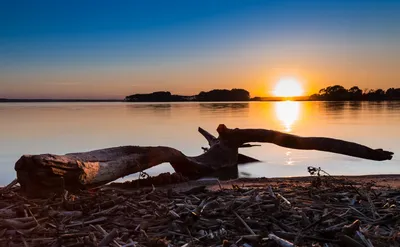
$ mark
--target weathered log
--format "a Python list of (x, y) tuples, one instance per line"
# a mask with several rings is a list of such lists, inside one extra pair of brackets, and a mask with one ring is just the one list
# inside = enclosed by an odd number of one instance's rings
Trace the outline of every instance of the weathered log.
[(39, 155), (24, 155), (16, 162), (15, 169), (17, 173), (17, 178), (23, 190), (30, 194), (54, 192), (58, 191), (83, 189), (102, 185), (127, 175), (139, 172), (162, 163), (169, 162), (175, 171), (191, 179), (199, 178), (204, 175), (208, 175), (218, 170), (236, 167), (239, 158), (238, 149), (249, 142), (262, 142), (273, 143), (288, 148), (320, 150), (375, 160), (384, 160), (392, 158), (393, 153), (379, 149), (372, 149), (358, 144), (330, 138), (318, 137), (302, 137), (271, 130), (259, 129), (230, 129), (221, 124), (218, 128), (219, 138), (215, 137), (199, 127), (199, 132), (206, 138), (210, 145), (209, 149), (204, 153), (198, 156), (192, 157), (185, 156), (182, 152), (170, 147), (149, 147), (127, 146), (109, 148), (87, 152), (62, 155), (43, 154)]
[[(200, 127), (199, 126), (198, 130), (206, 139), (207, 140), (210, 147), (218, 143), (218, 138), (217, 138), (205, 130)], [(244, 164), (256, 162), (260, 162), (260, 160), (239, 153), (238, 155), (237, 164)], [(256, 146), (261, 146), (259, 145), (251, 145), (246, 143), (246, 144), (241, 145), (239, 148), (249, 147)], [(208, 150), (208, 148), (203, 148), (204, 150)]]
[(357, 157), (367, 159), (379, 161), (388, 160), (392, 159), (393, 152), (382, 150), (384, 149), (374, 149), (352, 142), (332, 138), (320, 137), (303, 137), (272, 130), (260, 129), (230, 129), (221, 123), (218, 128), (219, 138), (234, 146), (238, 146), (248, 142), (260, 142), (273, 143), (280, 146), (293, 149), (314, 150), (324, 151)]
[[(179, 151), (175, 149), (167, 147), (148, 147), (123, 146), (119, 147), (109, 148), (81, 153), (74, 153), (63, 155), (42, 154), (40, 155), (24, 155), (16, 162), (15, 169), (17, 173), (17, 178), (23, 190), (30, 194), (42, 193), (46, 194), (51, 191), (75, 190), (87, 187), (93, 187), (104, 184), (124, 176), (142, 171), (165, 162), (170, 162), (177, 165), (173, 167), (183, 173), (190, 173), (189, 168), (195, 169), (195, 165), (190, 166), (190, 160)], [(186, 166), (182, 166), (179, 164), (189, 164)]]

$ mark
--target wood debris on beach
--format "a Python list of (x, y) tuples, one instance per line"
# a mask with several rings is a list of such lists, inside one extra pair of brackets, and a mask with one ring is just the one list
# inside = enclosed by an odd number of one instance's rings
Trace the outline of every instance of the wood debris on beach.
[[(301, 180), (291, 179), (282, 179), (278, 182), (268, 179), (258, 179), (259, 183), (246, 183), (255, 179), (241, 179), (231, 182), (222, 182), (214, 186), (199, 185), (183, 188), (181, 184), (165, 186), (154, 185), (143, 188), (134, 183), (105, 186), (72, 194), (68, 192), (43, 199), (34, 199), (26, 197), (19, 192), (20, 187), (16, 181), (0, 189), (0, 246), (186, 246), (241, 246), (245, 247), (258, 246), (319, 246), (323, 247), (346, 246), (400, 246), (400, 190), (393, 187), (321, 175), (308, 177)], [(310, 168), (310, 173), (320, 173), (316, 168)]]

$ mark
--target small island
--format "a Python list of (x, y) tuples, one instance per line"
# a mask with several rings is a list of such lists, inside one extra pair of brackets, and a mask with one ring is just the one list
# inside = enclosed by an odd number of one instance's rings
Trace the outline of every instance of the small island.
[(201, 91), (198, 95), (190, 96), (174, 95), (167, 91), (163, 91), (155, 92), (147, 94), (135, 94), (128, 96), (126, 96), (124, 101), (129, 102), (170, 102), (193, 101), (250, 101), (250, 93), (243, 89), (234, 89), (230, 90), (224, 89), (216, 89), (206, 92)]

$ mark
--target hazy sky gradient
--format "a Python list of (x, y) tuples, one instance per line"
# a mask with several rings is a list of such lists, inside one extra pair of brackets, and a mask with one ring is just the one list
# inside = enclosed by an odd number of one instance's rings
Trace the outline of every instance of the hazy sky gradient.
[(248, 89), (253, 96), (270, 96), (278, 78), (289, 76), (296, 77), (304, 83), (306, 93), (313, 93), (323, 87), (334, 84), (341, 84), (347, 87), (358, 85), (361, 89), (400, 87), (400, 1), (328, 1), (266, 1), (179, 1), (44, 1), (1, 1), (0, 9), (0, 97), (17, 98), (122, 98), (129, 94), (166, 90), (181, 94), (195, 94), (202, 90), (238, 87)]

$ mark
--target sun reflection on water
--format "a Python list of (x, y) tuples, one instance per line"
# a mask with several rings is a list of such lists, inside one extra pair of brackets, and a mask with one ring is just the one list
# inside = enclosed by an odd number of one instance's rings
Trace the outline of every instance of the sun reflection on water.
[(287, 151), (286, 154), (286, 160), (285, 165), (294, 165), (294, 161), (291, 156), (292, 151), (291, 153), (291, 151)]
[(289, 101), (283, 101), (281, 102), (276, 102), (275, 105), (275, 110), (276, 116), (280, 122), (281, 122), (284, 127), (284, 131), (287, 132), (291, 132), (293, 124), (298, 120), (300, 112), (300, 104), (299, 102)]

